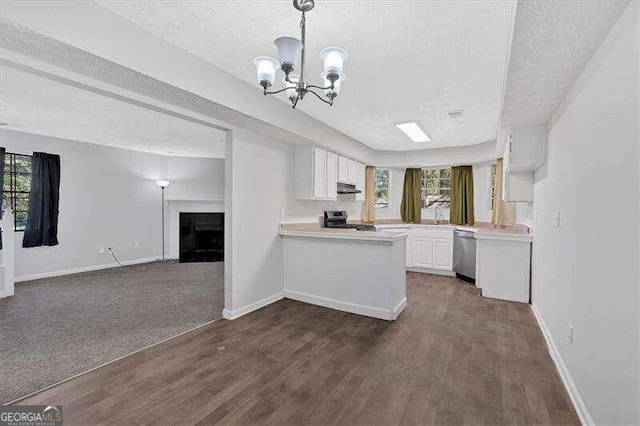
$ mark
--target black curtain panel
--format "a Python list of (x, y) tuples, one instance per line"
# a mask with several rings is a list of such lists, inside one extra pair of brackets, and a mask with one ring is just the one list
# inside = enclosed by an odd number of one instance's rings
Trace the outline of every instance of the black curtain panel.
[[(6, 149), (4, 147), (0, 147), (0, 218), (3, 213), (3, 207), (2, 202), (3, 204), (4, 173), (4, 169)], [(2, 230), (0, 227), (0, 251), (2, 248)]]
[(60, 159), (58, 155), (34, 152), (32, 159), (31, 187), (28, 214), (23, 241), (23, 247), (53, 246), (58, 244), (57, 233), (58, 223), (60, 173)]

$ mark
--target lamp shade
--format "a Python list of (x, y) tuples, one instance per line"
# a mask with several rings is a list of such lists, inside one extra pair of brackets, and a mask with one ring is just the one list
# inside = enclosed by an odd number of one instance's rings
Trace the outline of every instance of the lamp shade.
[[(334, 89), (325, 89), (325, 94), (329, 94), (332, 93), (336, 96), (339, 95), (341, 87), (341, 82), (345, 80), (345, 78), (346, 78), (344, 74), (339, 74), (339, 78), (334, 82)], [(323, 80), (324, 87), (327, 87), (331, 86), (331, 82), (327, 77), (327, 73), (323, 73), (322, 72), (321, 77)]]
[(348, 53), (344, 49), (337, 47), (329, 47), (324, 49), (320, 53), (320, 58), (324, 63), (324, 71), (326, 74), (335, 73), (340, 74), (343, 72), (343, 68), (344, 62), (348, 57)]
[(283, 80), (283, 82), (287, 88), (286, 93), (289, 99), (294, 100), (298, 97), (298, 93), (296, 89), (297, 85), (299, 81), (299, 75), (292, 74), (288, 76), (290, 81), (286, 81), (286, 76)]
[(162, 188), (164, 189), (165, 188), (168, 186), (169, 186), (170, 182), (167, 180), (156, 180), (157, 185)]
[(279, 65), (277, 61), (270, 57), (264, 56), (260, 56), (255, 58), (253, 62), (257, 69), (257, 73), (258, 83), (262, 85), (265, 81), (268, 86), (272, 86), (275, 80), (275, 76)]
[(302, 42), (300, 40), (290, 37), (280, 37), (275, 40), (274, 43), (278, 51), (279, 62), (285, 69), (285, 65), (293, 69), (298, 62), (303, 46)]

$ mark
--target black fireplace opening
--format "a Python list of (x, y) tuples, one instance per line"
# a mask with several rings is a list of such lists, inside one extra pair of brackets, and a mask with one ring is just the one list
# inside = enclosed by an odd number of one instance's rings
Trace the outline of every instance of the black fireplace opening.
[(180, 213), (180, 226), (179, 259), (179, 263), (192, 262), (219, 262), (224, 260), (224, 213)]

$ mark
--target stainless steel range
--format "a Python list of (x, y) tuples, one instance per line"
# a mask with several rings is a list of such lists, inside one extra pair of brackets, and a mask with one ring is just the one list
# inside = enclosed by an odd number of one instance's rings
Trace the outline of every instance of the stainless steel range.
[(354, 229), (360, 231), (376, 231), (375, 225), (357, 224), (353, 224), (347, 223), (347, 211), (324, 211), (324, 227), (327, 228)]

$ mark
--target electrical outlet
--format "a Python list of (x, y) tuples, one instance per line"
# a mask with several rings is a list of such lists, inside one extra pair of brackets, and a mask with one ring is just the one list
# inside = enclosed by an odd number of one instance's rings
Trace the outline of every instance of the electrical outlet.
[(559, 228), (560, 228), (561, 218), (560, 212), (557, 212), (555, 220), (556, 222), (556, 227)]
[(573, 343), (574, 337), (574, 328), (572, 324), (573, 323), (568, 323), (568, 338), (569, 342), (572, 346)]
[(113, 250), (111, 246), (108, 246), (107, 248), (107, 252), (110, 253), (112, 253)]
[(100, 255), (104, 255), (105, 253), (105, 248), (106, 247), (102, 246), (98, 248), (98, 252)]

